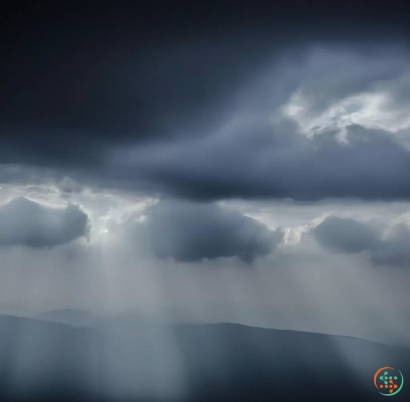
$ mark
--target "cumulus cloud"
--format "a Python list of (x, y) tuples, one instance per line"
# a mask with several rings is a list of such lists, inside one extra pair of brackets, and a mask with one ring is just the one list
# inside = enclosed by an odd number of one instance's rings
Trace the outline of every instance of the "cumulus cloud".
[(214, 204), (199, 204), (170, 201), (165, 201), (148, 208), (146, 218), (142, 223), (137, 223), (137, 231), (144, 240), (150, 249), (159, 258), (173, 258), (178, 261), (185, 262), (192, 262), (204, 259), (216, 259), (220, 257), (238, 257), (244, 261), (250, 263), (258, 257), (263, 257), (273, 251), (283, 238), (282, 230), (270, 231), (261, 223), (251, 218), (234, 211), (226, 209)]
[(322, 246), (332, 251), (349, 254), (359, 253), (365, 250), (370, 250), (377, 249), (380, 245), (381, 242), (378, 233), (372, 227), (365, 223), (348, 218), (340, 218), (335, 216), (331, 216), (326, 218), (323, 222), (316, 226), (311, 232), (318, 243)]
[(410, 230), (408, 226), (402, 223), (394, 225), (389, 235), (385, 238), (382, 232), (376, 227), (370, 224), (347, 218), (342, 218), (331, 216), (315, 227), (310, 232), (321, 246), (333, 252), (349, 254), (356, 254), (365, 251), (369, 251), (371, 259), (374, 265), (398, 266), (403, 267), (410, 267), (410, 253), (409, 249), (410, 239)]
[(70, 204), (64, 209), (53, 208), (45, 206), (22, 197), (19, 197), (0, 207), (0, 246), (9, 246), (20, 245), (35, 248), (55, 247), (59, 245), (68, 243), (83, 236), (87, 236), (89, 229), (89, 223), (88, 216), (77, 206)]

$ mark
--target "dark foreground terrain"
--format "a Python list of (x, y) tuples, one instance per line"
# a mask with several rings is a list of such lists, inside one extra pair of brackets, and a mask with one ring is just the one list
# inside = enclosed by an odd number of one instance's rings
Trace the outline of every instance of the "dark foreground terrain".
[[(79, 328), (47, 321), (0, 315), (0, 401), (85, 401), (160, 401), (164, 400), (189, 401), (327, 401), (384, 400), (374, 385), (373, 377), (377, 370), (386, 366), (397, 368), (402, 372), (405, 380), (410, 378), (410, 350), (352, 338), (291, 331), (281, 331), (230, 324), (206, 325), (182, 325), (171, 327), (153, 325), (149, 323), (121, 322), (86, 328)], [(406, 384), (394, 400), (410, 400)]]

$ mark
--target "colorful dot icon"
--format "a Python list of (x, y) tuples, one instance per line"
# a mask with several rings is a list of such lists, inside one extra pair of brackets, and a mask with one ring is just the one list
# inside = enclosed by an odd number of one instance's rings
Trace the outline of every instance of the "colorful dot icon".
[(379, 370), (374, 377), (374, 381), (377, 388), (379, 388), (381, 394), (387, 396), (394, 395), (400, 391), (402, 387), (402, 383), (393, 383), (400, 380), (400, 376), (394, 374), (395, 369), (388, 371), (383, 371)]

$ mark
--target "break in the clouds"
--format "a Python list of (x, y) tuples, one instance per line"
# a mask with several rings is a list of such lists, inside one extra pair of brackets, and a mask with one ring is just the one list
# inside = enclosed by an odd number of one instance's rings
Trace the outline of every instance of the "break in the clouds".
[(283, 239), (283, 233), (280, 228), (274, 231), (269, 231), (262, 223), (235, 211), (224, 208), (214, 204), (198, 204), (185, 202), (165, 201), (148, 208), (145, 219), (139, 223), (133, 224), (132, 230), (137, 233), (157, 257), (164, 258), (173, 258), (177, 261), (186, 262), (195, 262), (205, 259), (213, 260), (218, 258), (237, 257), (246, 262), (250, 263), (258, 257), (264, 257), (274, 250)]
[(53, 247), (70, 242), (78, 238), (87, 236), (89, 229), (89, 221), (87, 215), (77, 206), (70, 204), (65, 209), (51, 208), (29, 200), (23, 197), (19, 197), (12, 200), (8, 203), (0, 207), (0, 246), (14, 246), (18, 245), (36, 248)]
[(360, 253), (364, 251), (370, 252), (371, 259), (374, 265), (389, 266), (410, 267), (410, 252), (409, 250), (410, 230), (407, 224), (401, 223), (395, 225), (391, 228), (389, 233), (384, 236), (380, 228), (374, 225), (348, 218), (343, 218), (331, 216), (312, 229), (311, 233), (321, 246), (333, 252), (351, 254)]

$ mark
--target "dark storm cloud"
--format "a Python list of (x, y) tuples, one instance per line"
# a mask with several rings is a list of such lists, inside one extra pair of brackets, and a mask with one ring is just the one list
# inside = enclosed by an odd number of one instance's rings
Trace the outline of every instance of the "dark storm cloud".
[(148, 209), (146, 221), (137, 225), (137, 231), (155, 255), (161, 258), (173, 258), (178, 261), (187, 262), (199, 261), (203, 259), (215, 259), (221, 257), (232, 257), (237, 256), (244, 261), (250, 263), (258, 257), (263, 257), (270, 253), (283, 240), (283, 232), (279, 229), (275, 231), (270, 231), (261, 223), (249, 217), (244, 216), (234, 211), (228, 210), (213, 204), (198, 204), (183, 202), (169, 201), (160, 203)]
[[(153, 192), (195, 199), (282, 197), (305, 199), (352, 196), (366, 198), (408, 198), (410, 190), (404, 180), (409, 167), (408, 152), (382, 134), (360, 134), (368, 137), (365, 144), (352, 133), (364, 129), (352, 128), (350, 146), (340, 146), (333, 138), (309, 140), (296, 135), (297, 127), (274, 127), (270, 132), (262, 121), (246, 124), (225, 137), (214, 134), (237, 112), (237, 105), (245, 97), (245, 114), (249, 112), (266, 120), (266, 112), (276, 110), (299, 87), (309, 95), (320, 93), (311, 104), (312, 111), (322, 109), (335, 99), (367, 89), (373, 83), (400, 75), (407, 66), (406, 58), (391, 52), (378, 57), (374, 51), (383, 43), (405, 44), (407, 39), (407, 20), (389, 2), (373, 4), (372, 8), (348, 2), (293, 1), (286, 5), (266, 2), (208, 2), (202, 5), (139, 3), (105, 2), (81, 4), (15, 3), (4, 10), (1, 23), (2, 63), (0, 69), (0, 165), (0, 179), (29, 181), (42, 175), (41, 168), (56, 170), (48, 174), (60, 181), (65, 175), (104, 186), (123, 186), (144, 192)], [(324, 52), (312, 62), (308, 48), (316, 43), (349, 46), (364, 57), (341, 52), (337, 58)], [(112, 164), (112, 154), (135, 146), (139, 147), (131, 159), (122, 155)], [(247, 91), (266, 71), (270, 72), (269, 85)], [(28, 174), (20, 165), (28, 165)]]
[(404, 224), (398, 224), (393, 226), (391, 234), (386, 238), (382, 238), (380, 231), (374, 227), (366, 223), (360, 222), (353, 219), (330, 216), (317, 226), (310, 232), (321, 246), (333, 252), (351, 254), (360, 253), (364, 251), (369, 251), (373, 265), (389, 266), (410, 267), (410, 252), (409, 248), (410, 240), (410, 230), (408, 226)]
[(64, 209), (50, 208), (29, 200), (23, 197), (19, 197), (14, 199), (7, 204), (0, 207), (0, 246), (9, 246), (20, 245), (37, 248), (52, 247), (63, 244), (68, 243), (77, 238), (88, 235), (89, 223), (87, 215), (76, 206), (70, 204)]
[[(13, 2), (2, 10), (1, 25), (2, 62), (0, 73), (0, 128), (2, 135), (0, 145), (0, 162), (56, 166), (98, 165), (103, 162), (105, 151), (114, 145), (158, 138), (168, 138), (184, 134), (199, 135), (207, 128), (217, 126), (241, 84), (256, 75), (264, 65), (296, 46), (321, 40), (352, 41), (357, 33), (358, 42), (405, 37), (406, 18), (392, 10), (392, 3), (374, 2), (371, 8), (348, 2), (330, 4), (326, 1), (310, 1), (292, 0), (289, 4), (262, 2), (207, 2), (202, 4), (177, 2), (108, 2), (88, 3)], [(379, 36), (382, 26), (384, 38)]]
[(184, 141), (172, 144), (149, 146), (140, 148), (119, 154), (116, 161), (119, 177), (125, 178), (135, 174), (134, 178), (147, 179), (153, 185), (174, 195), (203, 200), (237, 197), (242, 198), (293, 198), (299, 200), (317, 200), (330, 197), (359, 197), (365, 199), (405, 199), (410, 197), (410, 188), (408, 177), (410, 170), (410, 152), (395, 141), (391, 134), (381, 131), (372, 130), (359, 126), (349, 126), (348, 131), (348, 144), (340, 143), (333, 132), (327, 132), (310, 139), (295, 133), (295, 127), (289, 123), (274, 127), (252, 122), (248, 124), (243, 124), (228, 135), (206, 138), (199, 141)]
[[(196, 15), (199, 10), (177, 10), (178, 4), (161, 8), (126, 4), (107, 7), (100, 3), (97, 11), (90, 7), (51, 7), (44, 10), (40, 2), (28, 9), (6, 15), (3, 40), (5, 44), (1, 75), (1, 104), (0, 127), (2, 134), (0, 162), (30, 163), (55, 166), (99, 164), (106, 148), (118, 144), (145, 140), (155, 137), (171, 137), (184, 133), (194, 124), (196, 132), (211, 122), (215, 125), (227, 100), (233, 96), (239, 83), (271, 55), (269, 49), (257, 43), (264, 38), (254, 34), (234, 36), (238, 29), (222, 29), (197, 23), (203, 18), (207, 19), (206, 12)], [(218, 19), (218, 14), (208, 9), (209, 19)]]

